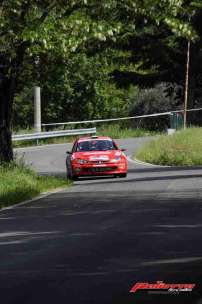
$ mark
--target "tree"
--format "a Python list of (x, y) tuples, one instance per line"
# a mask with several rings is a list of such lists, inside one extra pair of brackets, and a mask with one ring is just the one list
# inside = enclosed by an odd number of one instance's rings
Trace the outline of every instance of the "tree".
[[(125, 87), (130, 86), (131, 84), (143, 87), (152, 87), (163, 81), (179, 85), (183, 88), (185, 80), (185, 71), (187, 51), (187, 40), (191, 40), (190, 76), (189, 91), (189, 107), (194, 106), (194, 100), (199, 100), (193, 96), (198, 96), (197, 89), (201, 86), (197, 80), (201, 74), (201, 51), (202, 6), (200, 1), (184, 1), (183, 6), (183, 10), (179, 11), (175, 18), (159, 26), (153, 23), (151, 19), (140, 19), (136, 26), (137, 32), (129, 37), (126, 41), (117, 46), (122, 50), (123, 56), (121, 59), (123, 67), (125, 61), (125, 68), (114, 70), (114, 76), (116, 81), (120, 86)], [(129, 54), (124, 57), (124, 53)], [(128, 70), (128, 66), (133, 67)], [(183, 103), (183, 94), (181, 100)], [(190, 25), (185, 22), (189, 21)]]
[(12, 143), (11, 136), (12, 117), (14, 96), (16, 92), (20, 75), (24, 66), (26, 56), (36, 56), (40, 54), (50, 53), (54, 56), (60, 54), (67, 57), (71, 53), (79, 50), (88, 51), (97, 43), (97, 52), (101, 45), (105, 44), (106, 48), (109, 41), (115, 41), (116, 37), (129, 35), (135, 33), (135, 29), (136, 21), (138, 17), (144, 18), (149, 16), (150, 19), (160, 23), (163, 20), (172, 27), (178, 29), (181, 25), (181, 32), (183, 33), (188, 29), (176, 19), (178, 11), (182, 9), (183, 1), (164, 0), (160, 2), (156, 0), (135, 1), (133, 0), (66, 0), (3, 0), (0, 4), (0, 94), (1, 101), (0, 106), (0, 162), (4, 161), (8, 162), (13, 159)]
[[(65, 121), (86, 120), (104, 117), (116, 117), (120, 115), (127, 114), (124, 110), (126, 103), (126, 97), (125, 90), (119, 89), (110, 81), (110, 73), (114, 67), (111, 63), (111, 58), (113, 54), (112, 50), (107, 49), (89, 56), (89, 55), (81, 51), (69, 55), (67, 59), (62, 56), (53, 56), (45, 54), (40, 56), (40, 65), (37, 72), (31, 70), (32, 65), (27, 63), (23, 70), (23, 72), (20, 76), (22, 86), (18, 88), (18, 92), (15, 97), (14, 105), (13, 126), (14, 130), (21, 127), (27, 128), (33, 125), (33, 112), (32, 97), (34, 84), (41, 86), (42, 90), (42, 118), (43, 122), (58, 122)], [(26, 83), (23, 84), (23, 79), (26, 79)]]
[(0, 90), (1, 94), (0, 113), (0, 161), (8, 161), (12, 160), (13, 156), (11, 134), (13, 102), (18, 83), (20, 73), (22, 72), (26, 56), (37, 56), (38, 54), (52, 52), (52, 54), (64, 54), (68, 57), (68, 53), (73, 52), (84, 43), (88, 36), (89, 30), (90, 19), (85, 15), (85, 11), (80, 13), (80, 8), (85, 7), (85, 1), (34, 1), (24, 0), (20, 1), (16, 0), (1, 1), (0, 8), (0, 61), (0, 77)]

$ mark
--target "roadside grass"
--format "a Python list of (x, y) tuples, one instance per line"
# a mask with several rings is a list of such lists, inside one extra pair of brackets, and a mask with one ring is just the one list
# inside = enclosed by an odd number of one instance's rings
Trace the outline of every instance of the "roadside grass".
[(104, 125), (99, 127), (97, 133), (99, 135), (106, 135), (111, 137), (115, 139), (127, 138), (136, 137), (154, 136), (155, 135), (160, 134), (160, 132), (156, 132), (147, 130), (146, 129), (138, 128), (126, 127), (122, 127), (118, 124), (112, 124), (110, 125)]
[[(115, 139), (125, 138), (136, 137), (152, 136), (161, 134), (160, 132), (156, 132), (147, 130), (140, 128), (135, 128), (123, 126), (121, 126), (118, 124), (109, 124), (107, 125), (98, 126), (97, 129), (97, 135), (100, 135), (109, 136)], [(69, 143), (73, 142), (76, 138), (80, 137), (79, 135), (77, 136), (67, 136), (55, 138), (42, 139), (38, 141), (38, 144), (41, 145), (50, 144)], [(37, 140), (31, 140), (27, 141), (22, 141), (14, 142), (13, 144), (14, 148), (33, 146), (37, 144)], [(22, 130), (14, 134), (30, 133), (35, 132), (32, 129), (28, 130), (29, 129), (25, 130), (25, 132)], [(53, 130), (57, 130), (59, 129), (55, 129)]]
[(17, 164), (13, 162), (13, 163), (0, 166), (0, 208), (8, 206), (29, 199), (33, 198), (41, 193), (55, 189), (69, 186), (72, 183), (63, 178), (58, 178), (50, 176), (40, 176), (34, 171), (22, 163)]
[(187, 166), (202, 165), (202, 128), (189, 128), (189, 129), (178, 131), (172, 135), (168, 136), (161, 136), (154, 140), (144, 145), (144, 147), (137, 151), (134, 157), (142, 161), (150, 163), (159, 165), (182, 166)]

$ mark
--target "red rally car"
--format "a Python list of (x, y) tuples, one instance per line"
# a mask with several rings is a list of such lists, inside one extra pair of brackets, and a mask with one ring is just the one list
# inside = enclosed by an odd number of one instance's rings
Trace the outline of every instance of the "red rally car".
[(103, 136), (92, 136), (90, 137), (83, 137), (75, 141), (71, 152), (67, 152), (66, 164), (67, 170), (67, 177), (76, 180), (78, 177), (89, 176), (112, 175), (118, 177), (126, 177), (128, 168), (127, 159), (124, 153), (123, 154), (124, 149), (119, 149), (115, 142), (109, 137)]

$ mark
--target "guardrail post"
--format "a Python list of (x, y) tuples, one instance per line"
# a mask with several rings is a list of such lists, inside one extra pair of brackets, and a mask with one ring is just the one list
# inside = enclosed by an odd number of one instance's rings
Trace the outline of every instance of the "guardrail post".
[[(36, 86), (34, 88), (34, 128), (37, 133), (41, 132), (41, 92), (40, 87)], [(39, 142), (39, 141), (37, 138), (37, 146)]]
[(34, 88), (34, 128), (36, 133), (41, 132), (41, 96), (40, 87), (36, 86)]
[(167, 135), (171, 135), (175, 133), (176, 129), (176, 114), (175, 112), (171, 112), (169, 116), (170, 116), (170, 128), (167, 129)]

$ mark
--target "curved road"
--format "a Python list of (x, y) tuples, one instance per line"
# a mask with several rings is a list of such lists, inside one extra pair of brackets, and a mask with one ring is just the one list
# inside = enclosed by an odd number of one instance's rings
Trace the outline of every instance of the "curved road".
[[(86, 304), (171, 303), (201, 303), (202, 293), (202, 198), (202, 168), (171, 168), (143, 165), (129, 162), (129, 173), (127, 179), (99, 178), (95, 179), (91, 178), (75, 182), (73, 186), (65, 191), (57, 193), (36, 201), (0, 212), (0, 287), (2, 304), (38, 304), (42, 303), (75, 304)], [(30, 163), (42, 174), (65, 175), (65, 152), (71, 146), (62, 144), (17, 150), (18, 155), (24, 155), (25, 160)], [(136, 282), (151, 282), (164, 281), (168, 283), (195, 283), (196, 285), (192, 292), (169, 293), (139, 291), (134, 294), (129, 291)], [(127, 156), (131, 154), (148, 139), (137, 139), (117, 140), (120, 146), (127, 149)]]

